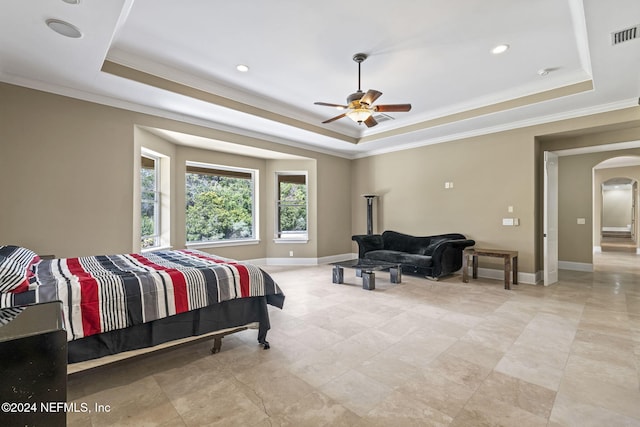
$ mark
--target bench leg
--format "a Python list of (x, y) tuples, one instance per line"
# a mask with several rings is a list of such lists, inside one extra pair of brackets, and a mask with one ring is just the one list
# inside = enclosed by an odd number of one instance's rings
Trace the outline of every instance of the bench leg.
[(469, 256), (467, 254), (463, 254), (462, 265), (462, 282), (467, 283), (468, 283), (469, 279), (468, 274), (468, 260)]
[(477, 279), (478, 275), (477, 276), (478, 270), (478, 257), (477, 255), (473, 255), (472, 258), (472, 277), (473, 279)]
[(505, 256), (504, 259), (504, 278), (505, 288), (506, 290), (510, 290), (511, 273), (511, 257), (509, 256)]

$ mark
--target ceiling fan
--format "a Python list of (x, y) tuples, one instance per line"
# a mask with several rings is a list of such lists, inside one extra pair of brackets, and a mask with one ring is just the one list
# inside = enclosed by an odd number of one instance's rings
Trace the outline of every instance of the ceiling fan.
[(379, 105), (373, 106), (373, 104), (383, 93), (372, 89), (365, 93), (360, 89), (361, 75), (361, 64), (368, 56), (363, 53), (358, 53), (353, 56), (353, 60), (358, 63), (358, 91), (347, 96), (347, 105), (336, 104), (321, 102), (314, 102), (315, 105), (327, 106), (349, 110), (344, 113), (323, 122), (322, 123), (326, 124), (347, 116), (359, 124), (363, 123), (369, 128), (378, 124), (372, 115), (377, 112), (405, 112), (411, 110), (411, 104), (395, 104)]

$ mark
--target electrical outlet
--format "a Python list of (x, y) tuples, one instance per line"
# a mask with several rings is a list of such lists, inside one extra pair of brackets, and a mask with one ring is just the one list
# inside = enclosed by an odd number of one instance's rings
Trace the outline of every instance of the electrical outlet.
[(293, 257), (294, 253), (293, 251), (289, 251), (289, 256), (292, 257)]
[(513, 206), (508, 206), (508, 211), (509, 213), (513, 213), (514, 209)]
[(514, 224), (514, 219), (512, 218), (503, 218), (502, 221), (502, 225), (505, 226), (513, 226)]

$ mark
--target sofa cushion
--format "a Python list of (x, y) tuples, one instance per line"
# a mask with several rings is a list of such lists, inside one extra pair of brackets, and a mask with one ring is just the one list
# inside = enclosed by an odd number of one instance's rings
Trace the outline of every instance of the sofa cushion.
[(383, 241), (380, 235), (367, 235), (365, 236), (360, 236), (360, 240), (366, 249), (366, 251), (377, 250), (383, 249)]
[(393, 231), (385, 231), (382, 235), (385, 250), (389, 250), (414, 254), (418, 254), (423, 253), (425, 248), (429, 245), (431, 239), (428, 237), (416, 237)]
[(393, 263), (409, 264), (419, 267), (432, 267), (432, 257), (424, 255), (412, 254), (399, 251), (387, 250), (378, 250), (376, 251), (371, 251), (366, 253), (365, 258)]

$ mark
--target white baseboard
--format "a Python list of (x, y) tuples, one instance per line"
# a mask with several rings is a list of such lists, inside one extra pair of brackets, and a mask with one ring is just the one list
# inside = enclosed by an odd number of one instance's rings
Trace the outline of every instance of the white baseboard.
[(320, 265), (321, 264), (332, 263), (346, 261), (359, 258), (357, 253), (345, 253), (347, 254), (334, 255), (332, 256), (322, 257), (318, 259)]
[[(496, 269), (478, 268), (478, 277), (499, 280), (504, 280), (504, 270)], [(532, 273), (528, 273), (518, 272), (518, 283), (527, 284), (534, 284), (534, 285), (538, 282), (538, 278), (536, 274)]]
[(357, 258), (358, 255), (353, 253), (346, 253), (344, 254), (334, 255), (325, 257), (315, 258), (296, 258), (292, 257), (278, 258), (271, 258), (261, 259), (255, 264), (286, 266), (311, 266), (331, 263), (345, 261)]
[(287, 258), (266, 258), (266, 265), (283, 266), (311, 266), (318, 265), (318, 258), (298, 258), (291, 257)]
[(535, 276), (535, 280), (536, 280), (535, 284), (543, 283), (544, 281), (544, 271), (542, 270), (540, 270), (536, 272)]
[[(594, 246), (593, 249), (593, 253), (602, 253), (602, 250), (600, 246)], [(636, 248), (636, 254), (639, 255), (640, 255), (640, 247)]]
[[(291, 257), (279, 258), (266, 258), (246, 261), (254, 264), (286, 266), (312, 266), (356, 259), (358, 255), (357, 253), (346, 253), (343, 254), (317, 258), (295, 258)], [(478, 268), (478, 277), (499, 280), (504, 280), (504, 270), (482, 268)], [(528, 273), (518, 272), (518, 282), (524, 284), (538, 284), (542, 279), (542, 272), (534, 273)]]
[(589, 263), (573, 262), (565, 261), (558, 261), (558, 268), (562, 270), (580, 271), (587, 272), (594, 272), (593, 264)]

